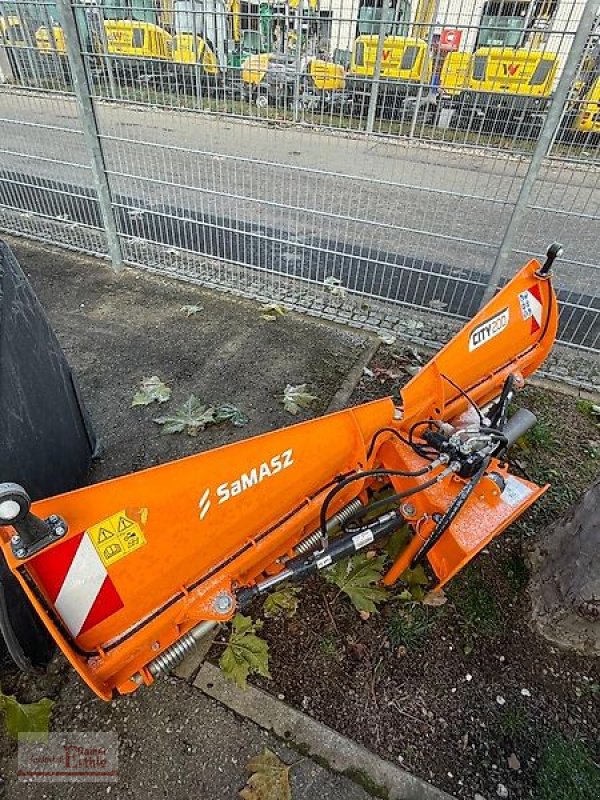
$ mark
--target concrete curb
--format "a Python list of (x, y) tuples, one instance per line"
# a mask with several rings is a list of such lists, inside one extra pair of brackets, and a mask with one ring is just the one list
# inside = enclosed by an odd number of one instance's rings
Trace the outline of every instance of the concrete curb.
[(250, 686), (243, 690), (226, 679), (218, 668), (205, 661), (198, 673), (193, 685), (231, 710), (266, 730), (271, 731), (285, 742), (319, 763), (352, 779), (373, 795), (391, 800), (454, 800), (451, 796), (377, 756), (353, 741), (259, 689)]

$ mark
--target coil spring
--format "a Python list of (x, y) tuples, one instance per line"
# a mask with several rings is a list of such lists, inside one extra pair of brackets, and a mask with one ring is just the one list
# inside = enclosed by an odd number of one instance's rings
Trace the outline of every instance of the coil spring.
[(217, 623), (213, 621), (205, 621), (198, 624), (148, 664), (148, 669), (154, 678), (162, 674), (166, 674), (179, 664), (201, 639), (208, 635), (212, 629), (216, 627)]
[[(327, 527), (329, 529), (336, 525), (342, 526), (352, 515), (363, 507), (362, 503), (357, 497), (330, 518)], [(316, 530), (296, 545), (294, 549), (297, 554), (301, 555), (314, 549), (321, 541), (321, 530)]]
[(194, 635), (189, 631), (150, 663), (148, 668), (152, 675), (156, 677), (161, 674), (166, 674), (182, 662), (185, 657), (193, 648), (196, 642)]

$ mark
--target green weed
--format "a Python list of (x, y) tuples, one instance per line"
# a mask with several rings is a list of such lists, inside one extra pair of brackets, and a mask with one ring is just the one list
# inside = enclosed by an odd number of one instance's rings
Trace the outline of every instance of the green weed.
[(341, 657), (341, 654), (337, 638), (333, 635), (326, 635), (319, 641), (319, 650), (324, 657), (331, 660), (339, 661)]
[(391, 644), (395, 647), (402, 645), (409, 649), (416, 649), (425, 641), (433, 624), (429, 616), (427, 608), (418, 604), (406, 603), (393, 614), (388, 623), (387, 634)]
[(527, 716), (524, 709), (518, 706), (512, 707), (508, 706), (502, 713), (499, 720), (499, 725), (500, 729), (504, 735), (511, 738), (519, 736), (525, 732), (529, 724)]
[(504, 570), (510, 586), (515, 595), (520, 594), (525, 588), (528, 582), (529, 576), (529, 569), (524, 557), (521, 553), (513, 553), (504, 561)]
[(600, 769), (593, 761), (585, 745), (581, 742), (569, 740), (555, 733), (547, 742), (542, 752), (536, 782), (535, 800), (596, 800), (600, 795)]
[(451, 598), (464, 626), (472, 633), (496, 633), (500, 626), (501, 618), (500, 611), (493, 593), (486, 585), (480, 573), (474, 565), (470, 565), (455, 583)]

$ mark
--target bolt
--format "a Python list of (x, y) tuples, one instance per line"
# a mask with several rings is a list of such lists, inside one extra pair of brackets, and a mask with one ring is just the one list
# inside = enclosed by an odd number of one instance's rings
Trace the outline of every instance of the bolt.
[(26, 551), (24, 548), (20, 548), (16, 550), (16, 556), (19, 558), (24, 558), (26, 555)]
[(66, 532), (66, 528), (64, 525), (60, 524), (61, 525), (56, 525), (56, 526), (53, 531), (53, 535), (58, 537), (63, 536)]
[(139, 673), (135, 673), (131, 678), (132, 682), (133, 682), (138, 685), (140, 685), (143, 681), (143, 676)]
[(160, 649), (160, 645), (158, 641), (156, 641), (151, 644), (152, 650), (156, 651)]
[(213, 603), (213, 607), (216, 612), (220, 614), (227, 614), (231, 609), (233, 605), (233, 599), (231, 595), (225, 592), (223, 592), (217, 595)]
[(54, 514), (53, 514), (48, 517), (48, 522), (52, 524), (54, 524), (58, 522), (59, 520), (58, 516)]
[(21, 539), (20, 535), (16, 534), (14, 534), (11, 538), (11, 542), (16, 545), (17, 544), (21, 541)]
[(416, 510), (415, 506), (414, 505), (409, 503), (406, 503), (402, 505), (401, 510), (402, 514), (406, 516), (411, 516), (415, 514)]

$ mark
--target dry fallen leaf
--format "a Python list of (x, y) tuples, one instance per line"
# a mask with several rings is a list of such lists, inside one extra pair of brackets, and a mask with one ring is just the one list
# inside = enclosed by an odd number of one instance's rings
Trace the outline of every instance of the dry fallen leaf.
[(157, 375), (141, 378), (140, 388), (134, 395), (131, 405), (132, 407), (149, 405), (154, 402), (163, 403), (168, 401), (171, 395), (171, 390)]
[(319, 398), (307, 392), (307, 383), (296, 385), (287, 384), (282, 395), (281, 400), (284, 406), (285, 410), (294, 415), (297, 415), (301, 409), (308, 409)]
[(289, 772), (290, 768), (269, 749), (265, 749), (262, 754), (251, 759), (247, 766), (250, 776), (245, 786), (239, 793), (241, 800), (291, 800), (292, 796), (289, 781)]
[(447, 598), (442, 589), (438, 591), (430, 591), (426, 593), (422, 601), (423, 604), (429, 606), (434, 607), (438, 607), (443, 605), (447, 603)]
[(168, 415), (164, 415), (154, 419), (154, 422), (162, 426), (162, 434), (172, 434), (185, 432), (191, 436), (195, 436), (208, 425), (215, 423), (215, 408), (202, 405), (192, 394), (189, 399), (175, 411)]
[(189, 304), (181, 307), (181, 311), (188, 317), (192, 316), (203, 310), (202, 306), (195, 304)]
[(278, 316), (283, 316), (285, 313), (285, 309), (279, 304), (273, 302), (261, 305), (261, 312), (260, 316), (261, 318), (269, 321), (273, 321), (277, 320)]
[(324, 279), (324, 286), (326, 290), (333, 295), (341, 298), (345, 298), (346, 291), (342, 284), (341, 280), (333, 276), (329, 276)]

